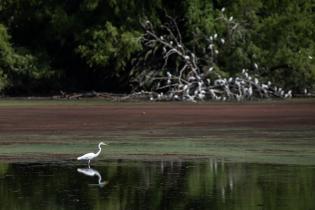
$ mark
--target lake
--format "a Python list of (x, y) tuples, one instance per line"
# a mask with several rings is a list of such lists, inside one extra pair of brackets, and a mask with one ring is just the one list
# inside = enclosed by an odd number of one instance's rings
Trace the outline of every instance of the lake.
[[(315, 100), (302, 100), (269, 101), (242, 103), (118, 103), (99, 101), (75, 101), (9, 100), (0, 101), (0, 210), (37, 210), (88, 210), (92, 209), (123, 210), (210, 210), (315, 210)], [(99, 141), (107, 142), (109, 147), (104, 147), (101, 155), (93, 162), (90, 169), (85, 163), (74, 160), (79, 156), (88, 152), (96, 152)]]
[(0, 210), (19, 209), (29, 210), (39, 209), (43, 210), (48, 209), (96, 209), (119, 210), (126, 209), (166, 209), (170, 210), (175, 209), (211, 209), (232, 210), (236, 209), (267, 210), (279, 209), (288, 210), (308, 210), (315, 209), (315, 165), (307, 165), (267, 164), (261, 163), (231, 162), (215, 159), (204, 159), (200, 160), (134, 161), (123, 160), (99, 161), (89, 168), (84, 164), (70, 161), (21, 163), (0, 163)]

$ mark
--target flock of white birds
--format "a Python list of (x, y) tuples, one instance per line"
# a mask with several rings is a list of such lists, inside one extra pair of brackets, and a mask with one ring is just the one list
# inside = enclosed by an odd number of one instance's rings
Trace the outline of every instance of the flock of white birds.
[[(143, 25), (146, 31), (142, 39), (142, 43), (146, 46), (151, 48), (158, 46), (162, 49), (162, 56), (165, 61), (164, 68), (166, 66), (170, 56), (176, 56), (181, 63), (181, 69), (173, 69), (165, 72), (164, 76), (156, 75), (151, 72), (147, 73), (144, 77), (151, 77), (150, 80), (156, 82), (149, 92), (141, 91), (147, 94), (152, 101), (172, 100), (185, 101), (190, 101), (194, 102), (207, 100), (228, 101), (235, 101), (251, 100), (257, 98), (291, 98), (293, 94), (291, 90), (285, 90), (269, 81), (261, 81), (259, 74), (260, 67), (257, 63), (253, 63), (251, 70), (247, 69), (243, 69), (237, 76), (224, 78), (216, 69), (217, 67), (215, 62), (216, 58), (220, 52), (220, 47), (226, 44), (226, 40), (216, 33), (210, 35), (207, 39), (209, 44), (206, 50), (208, 54), (208, 58), (213, 60), (205, 70), (205, 66), (199, 64), (200, 59), (191, 50), (187, 49), (181, 39), (180, 33), (175, 21), (173, 19), (174, 29), (164, 25), (162, 27), (167, 29), (165, 34), (159, 36), (150, 21), (146, 21)], [(231, 15), (231, 17), (225, 16), (225, 8), (221, 9), (222, 14), (219, 19), (225, 21), (230, 24), (231, 29), (235, 30), (239, 25)], [(308, 59), (313, 59), (311, 55)]]

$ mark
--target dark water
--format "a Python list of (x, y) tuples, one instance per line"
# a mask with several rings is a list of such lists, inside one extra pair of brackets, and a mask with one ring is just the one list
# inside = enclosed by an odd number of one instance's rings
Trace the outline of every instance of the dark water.
[(45, 209), (105, 209), (109, 210), (158, 209), (168, 210), (177, 209), (191, 210), (195, 209), (260, 210), (264, 209), (269, 210), (277, 209), (290, 210), (315, 210), (315, 166), (274, 165), (266, 164), (231, 163), (214, 160), (205, 160), (203, 161), (157, 161), (153, 162), (129, 161), (98, 162), (90, 169), (76, 163), (65, 162), (57, 163), (31, 163), (0, 164), (0, 210), (22, 209), (26, 210)]

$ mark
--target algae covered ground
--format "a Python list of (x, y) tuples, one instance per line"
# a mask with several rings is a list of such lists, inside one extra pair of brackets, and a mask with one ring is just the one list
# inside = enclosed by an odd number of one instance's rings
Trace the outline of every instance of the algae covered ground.
[(1, 100), (0, 105), (0, 161), (4, 162), (49, 160), (74, 160), (76, 156), (87, 152), (96, 151), (96, 144), (101, 141), (107, 142), (110, 146), (106, 147), (98, 160), (115, 159), (132, 159), (149, 160), (172, 159), (217, 158), (227, 161), (266, 163), (301, 164), (315, 164), (315, 100), (276, 101), (241, 103), (204, 103), (200, 104), (160, 103), (117, 103), (100, 100), (81, 101), (31, 100)]

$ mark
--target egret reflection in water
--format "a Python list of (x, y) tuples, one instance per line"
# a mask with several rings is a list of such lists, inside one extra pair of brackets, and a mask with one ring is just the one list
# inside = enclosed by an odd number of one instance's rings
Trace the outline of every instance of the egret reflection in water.
[(76, 170), (80, 173), (84, 174), (84, 175), (93, 177), (96, 176), (98, 177), (98, 184), (96, 184), (100, 187), (104, 187), (108, 182), (106, 181), (102, 181), (102, 177), (98, 171), (94, 169), (90, 168), (79, 168)]
[[(48, 210), (54, 209), (81, 210), (122, 209), (155, 210), (165, 209), (169, 210), (188, 209), (204, 210), (209, 209), (232, 210), (260, 210), (264, 209), (273, 210), (311, 210), (315, 209), (315, 165), (262, 164), (256, 163), (237, 163), (214, 159), (208, 160), (193, 160), (131, 161), (117, 160), (105, 161), (96, 168), (97, 170), (82, 166), (77, 166), (71, 163), (67, 164), (61, 163), (0, 163), (0, 210), (15, 209), (31, 210), (35, 209)], [(104, 187), (104, 180), (111, 181)]]

